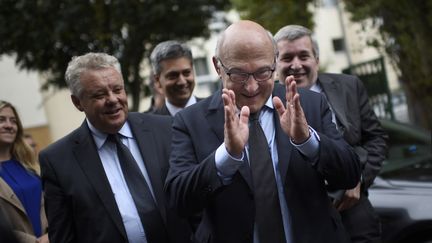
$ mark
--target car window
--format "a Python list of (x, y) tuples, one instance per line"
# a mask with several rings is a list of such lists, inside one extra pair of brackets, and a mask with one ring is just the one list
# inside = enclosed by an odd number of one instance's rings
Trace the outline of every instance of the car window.
[(388, 134), (389, 138), (389, 145), (388, 158), (384, 162), (380, 177), (391, 179), (414, 179), (419, 180), (432, 181), (432, 152), (431, 135), (430, 131), (426, 131), (410, 125), (399, 123), (394, 121), (382, 120), (381, 124)]

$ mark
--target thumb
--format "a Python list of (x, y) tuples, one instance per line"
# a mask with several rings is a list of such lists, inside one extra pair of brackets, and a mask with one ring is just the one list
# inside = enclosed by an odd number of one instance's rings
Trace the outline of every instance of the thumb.
[(285, 111), (285, 108), (280, 98), (278, 97), (273, 97), (273, 103), (275, 108), (279, 115), (280, 118)]

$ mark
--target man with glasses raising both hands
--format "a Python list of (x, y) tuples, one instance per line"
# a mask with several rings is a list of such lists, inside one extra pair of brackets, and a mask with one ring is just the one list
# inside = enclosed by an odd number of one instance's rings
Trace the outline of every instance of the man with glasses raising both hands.
[(165, 186), (180, 215), (189, 216), (203, 211), (203, 218), (195, 234), (196, 242), (248, 242), (253, 243), (302, 242), (348, 242), (338, 214), (327, 198), (325, 182), (337, 188), (353, 188), (360, 176), (359, 161), (352, 149), (342, 138), (331, 121), (331, 113), (322, 95), (306, 90), (297, 90), (293, 77), (287, 77), (285, 86), (274, 84), (273, 75), (277, 53), (276, 45), (263, 27), (251, 21), (239, 21), (226, 29), (218, 41), (213, 63), (222, 81), (223, 89), (197, 104), (178, 113), (174, 119), (172, 151), (170, 159), (170, 168)]

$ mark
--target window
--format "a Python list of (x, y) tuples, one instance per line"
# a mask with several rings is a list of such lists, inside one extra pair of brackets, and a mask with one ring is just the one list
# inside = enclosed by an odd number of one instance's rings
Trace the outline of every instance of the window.
[(207, 61), (205, 57), (201, 57), (199, 58), (195, 58), (193, 61), (195, 72), (197, 76), (202, 76), (209, 75), (209, 69), (207, 63)]
[(345, 47), (343, 38), (336, 38), (332, 40), (333, 44), (333, 48), (335, 52), (345, 51)]

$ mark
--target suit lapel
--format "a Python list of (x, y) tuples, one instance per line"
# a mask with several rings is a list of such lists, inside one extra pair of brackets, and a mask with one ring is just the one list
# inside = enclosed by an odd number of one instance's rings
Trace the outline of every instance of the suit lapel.
[(165, 103), (161, 108), (157, 109), (153, 112), (154, 114), (163, 115), (167, 115), (171, 116), (171, 115)]
[(156, 127), (150, 127), (149, 125), (139, 118), (129, 116), (128, 120), (133, 134), (136, 140), (142, 156), (146, 170), (151, 182), (151, 186), (153, 190), (156, 202), (156, 204), (158, 207), (164, 220), (167, 218), (165, 201), (164, 196), (163, 183), (163, 179), (161, 173), (161, 168), (159, 162), (162, 159), (158, 157), (156, 152), (158, 148), (156, 147), (154, 134), (150, 131)]
[[(224, 113), (223, 102), (221, 96), (221, 92), (219, 89), (213, 96), (213, 97), (208, 108), (208, 111), (206, 115), (207, 121), (209, 125), (219, 140), (220, 144), (224, 142)], [(251, 190), (253, 190), (252, 178), (248, 161), (246, 154), (244, 157), (245, 159), (243, 165), (239, 167), (239, 172), (245, 180)]]
[(348, 127), (347, 117), (344, 115), (346, 114), (345, 109), (343, 97), (341, 93), (343, 91), (338, 86), (336, 82), (326, 76), (322, 75), (319, 76), (319, 81), (325, 94), (326, 94), (326, 97), (338, 120), (344, 127)]
[(222, 99), (220, 90), (214, 94), (210, 103), (208, 109), (206, 116), (207, 122), (217, 137), (221, 144), (224, 140), (224, 111)]
[(26, 212), (21, 202), (10, 186), (0, 177), (0, 198), (2, 198), (20, 210), (25, 214), (26, 214)]
[(74, 155), (76, 156), (77, 162), (95, 190), (105, 208), (119, 230), (126, 239), (126, 234), (121, 216), (119, 211), (111, 188), (103, 167), (92, 136), (85, 120), (80, 129), (75, 141), (75, 145), (73, 149)]
[(172, 116), (167, 107), (165, 103), (161, 109), (161, 113), (159, 114), (163, 115), (167, 115)]

